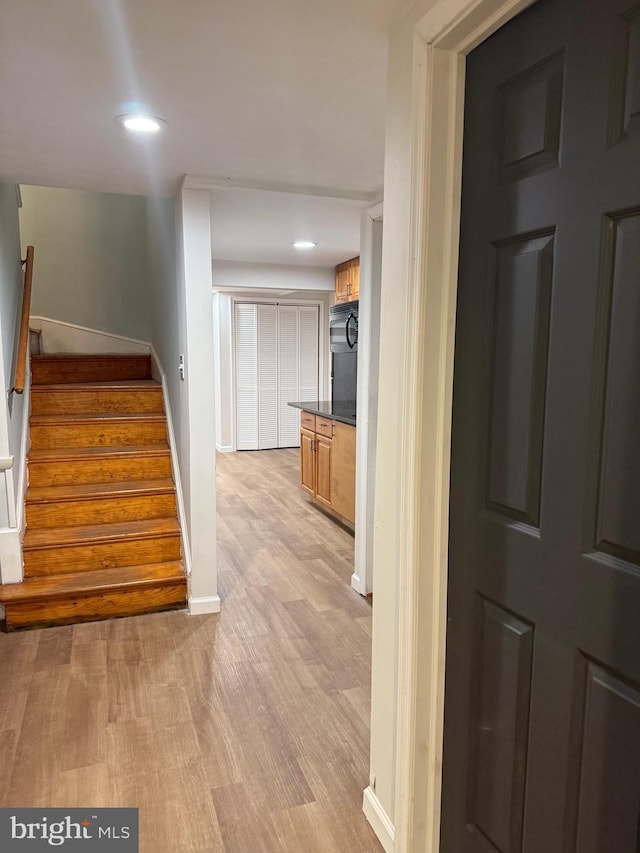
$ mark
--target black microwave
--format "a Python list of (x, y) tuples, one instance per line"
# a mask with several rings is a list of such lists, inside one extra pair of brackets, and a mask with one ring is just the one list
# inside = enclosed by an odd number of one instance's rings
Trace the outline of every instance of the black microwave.
[(330, 321), (329, 325), (330, 337), (330, 347), (332, 353), (357, 353), (358, 329), (358, 301), (333, 305), (330, 309)]

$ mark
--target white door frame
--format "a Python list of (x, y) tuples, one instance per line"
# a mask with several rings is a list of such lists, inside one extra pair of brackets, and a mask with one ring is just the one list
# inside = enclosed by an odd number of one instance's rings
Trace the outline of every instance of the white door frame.
[(381, 235), (383, 213), (383, 202), (362, 211), (360, 250), (360, 290), (358, 328), (357, 420), (356, 443), (356, 479), (354, 569), (351, 579), (351, 587), (364, 596), (373, 592), (373, 541), (375, 484), (375, 456), (377, 425), (378, 358), (374, 351), (379, 350)]
[(403, 420), (403, 544), (399, 568), (398, 710), (395, 835), (395, 853), (436, 853), (439, 849), (441, 800), (448, 553), (448, 528), (454, 343), (457, 288), (465, 78), (465, 56), (533, 0), (439, 0), (413, 29), (412, 110), (411, 216), (408, 331)]

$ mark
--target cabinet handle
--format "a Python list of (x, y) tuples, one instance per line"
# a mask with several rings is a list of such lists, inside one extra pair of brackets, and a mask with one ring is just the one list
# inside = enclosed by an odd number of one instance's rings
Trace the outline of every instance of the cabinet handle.
[(332, 434), (331, 436), (332, 438), (335, 437), (335, 423), (332, 423)]

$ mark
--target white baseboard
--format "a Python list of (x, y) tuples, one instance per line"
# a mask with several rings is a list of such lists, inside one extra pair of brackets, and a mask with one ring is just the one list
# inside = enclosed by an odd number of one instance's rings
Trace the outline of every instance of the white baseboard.
[(148, 354), (151, 349), (150, 343), (100, 330), (93, 329), (47, 317), (33, 316), (30, 319), (30, 328), (42, 331), (41, 344), (43, 353), (87, 353), (92, 354), (133, 353)]
[(23, 578), (23, 567), (21, 541), (21, 536), (20, 531), (16, 528), (4, 528), (0, 530), (0, 578), (3, 584), (21, 582)]
[(235, 448), (231, 445), (222, 445), (217, 442), (216, 443), (216, 450), (217, 452), (226, 453), (234, 452)]
[(178, 516), (180, 525), (183, 557), (187, 576), (190, 576), (192, 567), (190, 545), (186, 520), (186, 514), (175, 435), (169, 398), (165, 371), (152, 345), (150, 349), (152, 368), (152, 376), (162, 383), (163, 396), (167, 421), (167, 430), (172, 462), (172, 468), (176, 493)]
[(366, 595), (366, 589), (363, 589), (363, 584), (361, 579), (359, 575), (354, 572), (351, 577), (351, 587), (357, 592), (362, 595)]
[(383, 847), (386, 853), (394, 853), (395, 849), (395, 828), (382, 806), (373, 789), (369, 786), (364, 790), (363, 799), (363, 811), (367, 820), (370, 824)]
[(221, 602), (220, 597), (216, 595), (217, 596), (199, 597), (189, 597), (188, 605), (190, 615), (200, 615), (214, 613), (219, 613), (221, 608)]

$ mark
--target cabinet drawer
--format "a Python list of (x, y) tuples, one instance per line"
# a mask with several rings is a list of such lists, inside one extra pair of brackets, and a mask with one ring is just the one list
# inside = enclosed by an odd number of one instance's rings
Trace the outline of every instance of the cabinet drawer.
[(300, 421), (301, 427), (316, 432), (316, 416), (307, 412), (302, 411), (301, 414)]
[(320, 416), (316, 416), (315, 429), (317, 433), (330, 438), (333, 436), (333, 420)]

